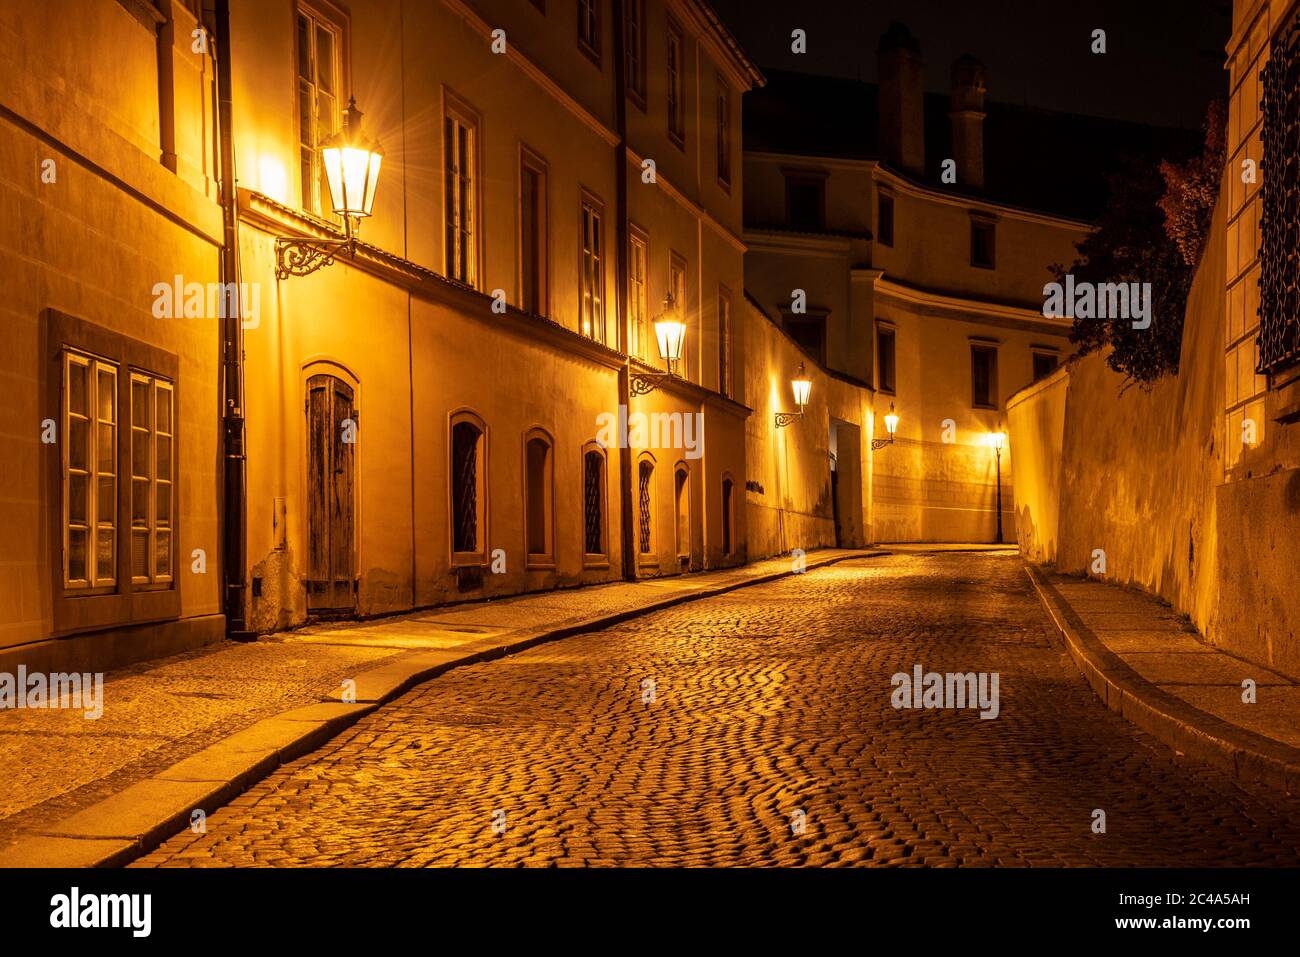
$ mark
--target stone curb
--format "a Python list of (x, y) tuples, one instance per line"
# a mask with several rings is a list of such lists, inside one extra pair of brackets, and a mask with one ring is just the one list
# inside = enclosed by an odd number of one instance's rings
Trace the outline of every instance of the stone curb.
[(1086, 626), (1064, 597), (1047, 581), (1040, 570), (1026, 562), (1026, 571), (1045, 609), (1065, 640), (1066, 646), (1077, 667), (1096, 693), (1109, 708), (1177, 752), (1226, 770), (1240, 780), (1261, 783), (1293, 795), (1300, 794), (1300, 750), (1239, 726), (1201, 710), (1149, 682), (1111, 650)]
[[(637, 608), (571, 622), (556, 628), (512, 633), (502, 639), (487, 639), (478, 647), (417, 652), (357, 675), (355, 701), (343, 702), (341, 687), (314, 705), (302, 706), (260, 721), (109, 797), (76, 813), (41, 832), (24, 836), (0, 852), (0, 868), (37, 868), (120, 867), (145, 854), (190, 824), (195, 808), (210, 814), (286, 763), (315, 750), (360, 719), (419, 684), (461, 666), (497, 659), (548, 642), (602, 629), (681, 604), (780, 579), (795, 572), (784, 570), (698, 589), (651, 602)], [(853, 558), (876, 557), (889, 554), (887, 550), (867, 549), (819, 559), (807, 556), (806, 572)]]

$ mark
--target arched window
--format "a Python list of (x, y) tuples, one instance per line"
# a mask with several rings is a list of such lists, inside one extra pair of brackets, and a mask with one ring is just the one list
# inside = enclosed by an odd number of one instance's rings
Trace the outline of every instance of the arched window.
[(583, 455), (583, 492), (584, 552), (588, 562), (607, 558), (605, 539), (606, 460), (604, 452), (593, 444), (585, 448)]
[(486, 465), (486, 427), (480, 418), (467, 411), (453, 415), (450, 432), (450, 521), (453, 564), (482, 563), (486, 553), (487, 524)]
[(722, 510), (721, 514), (722, 526), (722, 550), (724, 556), (729, 556), (733, 550), (733, 480), (727, 476), (723, 478), (721, 489), (722, 493)]
[(684, 566), (689, 562), (691, 541), (689, 471), (685, 464), (679, 464), (674, 471), (674, 495), (676, 535), (676, 553)]
[(643, 456), (638, 467), (638, 491), (639, 553), (644, 556), (650, 556), (653, 552), (652, 492), (654, 467), (653, 460)]
[(526, 434), (524, 443), (525, 505), (525, 530), (527, 561), (532, 565), (553, 563), (553, 459), (551, 439), (542, 429), (533, 429)]

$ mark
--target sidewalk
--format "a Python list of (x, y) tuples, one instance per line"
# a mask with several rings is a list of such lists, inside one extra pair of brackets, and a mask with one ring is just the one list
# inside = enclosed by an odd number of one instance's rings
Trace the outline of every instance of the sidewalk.
[[(791, 574), (791, 559), (777, 558), (733, 569), (634, 582), (622, 582), (439, 608), (376, 621), (318, 625), (244, 644), (224, 642), (186, 654), (136, 665), (105, 676), (103, 717), (88, 721), (79, 710), (0, 710), (0, 867), (117, 865), (133, 859), (189, 823), (196, 808), (208, 814), (280, 765), (316, 748), (367, 713), (416, 684), (461, 665), (503, 656), (539, 643), (609, 626), (637, 615)], [(886, 554), (879, 550), (836, 549), (811, 552), (805, 560), (809, 570), (848, 558)]]
[[(1291, 794), (1300, 794), (1300, 683), (1278, 672), (1222, 652), (1204, 641), (1186, 620), (1151, 596), (1112, 584), (1051, 573), (1033, 566), (1026, 566), (1041, 599), (1063, 635), (1071, 655), (1099, 697), (1111, 708), (1179, 753), (1222, 767), (1240, 779), (1261, 782)], [(1243, 701), (1245, 678), (1255, 682), (1255, 702)]]

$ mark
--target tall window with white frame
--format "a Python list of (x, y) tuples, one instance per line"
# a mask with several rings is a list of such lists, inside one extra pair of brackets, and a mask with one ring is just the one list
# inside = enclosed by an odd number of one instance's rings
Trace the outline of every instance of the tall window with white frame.
[(63, 420), (64, 447), (62, 465), (63, 531), (63, 580), (66, 590), (88, 590), (111, 588), (117, 584), (117, 489), (118, 365), (86, 354), (69, 351), (64, 355)]
[(599, 0), (578, 0), (577, 6), (578, 18), (577, 31), (579, 46), (586, 54), (598, 63), (601, 55), (600, 46), (600, 5)]
[(581, 206), (580, 318), (580, 331), (584, 335), (604, 344), (606, 338), (604, 300), (603, 221), (603, 207), (594, 198), (584, 195)]
[[(686, 260), (673, 251), (670, 256), (669, 287), (679, 318), (689, 326), (690, 324), (687, 306), (686, 276), (687, 268)], [(683, 351), (680, 373), (684, 378), (692, 379), (692, 370), (688, 350)], [(695, 331), (688, 328), (687, 345), (695, 339)]]
[(720, 290), (718, 303), (719, 347), (719, 373), (718, 390), (723, 396), (731, 397), (733, 384), (732, 358), (733, 354), (731, 304), (730, 293), (725, 288)]
[(547, 315), (548, 244), (547, 239), (547, 166), (541, 158), (525, 150), (521, 155), (519, 212), (520, 290), (519, 306), (525, 311), (538, 315)]
[(684, 108), (684, 39), (680, 28), (670, 19), (667, 31), (667, 106), (668, 132), (671, 139), (679, 146), (684, 146), (685, 131)]
[(628, 274), (629, 287), (628, 295), (629, 331), (631, 342), (631, 352), (644, 360), (649, 352), (649, 346), (647, 326), (647, 296), (646, 275), (647, 253), (648, 248), (646, 235), (634, 226), (630, 230)]
[(724, 78), (719, 74), (716, 79), (717, 93), (716, 118), (717, 124), (716, 138), (717, 146), (717, 177), (720, 184), (729, 190), (731, 185), (731, 159), (732, 147), (731, 124), (731, 92)]
[(462, 108), (449, 104), (444, 119), (444, 158), (445, 270), (446, 277), (474, 286), (478, 286), (477, 223), (478, 198), (477, 155), (478, 124), (476, 116)]
[(628, 94), (643, 109), (645, 105), (646, 80), (645, 57), (645, 0), (624, 0), (626, 25), (625, 32), (626, 52), (625, 56), (626, 74), (626, 86)]
[(173, 545), (172, 541), (174, 440), (174, 391), (171, 383), (161, 378), (132, 370), (130, 381), (131, 411), (131, 507), (130, 562), (132, 582), (137, 585), (161, 585), (172, 581)]
[(341, 29), (311, 9), (300, 6), (297, 12), (297, 90), (301, 205), (304, 210), (317, 215), (332, 216), (332, 212), (322, 200), (321, 188), (322, 178), (320, 147), (323, 140), (339, 128), (341, 113), (339, 105)]

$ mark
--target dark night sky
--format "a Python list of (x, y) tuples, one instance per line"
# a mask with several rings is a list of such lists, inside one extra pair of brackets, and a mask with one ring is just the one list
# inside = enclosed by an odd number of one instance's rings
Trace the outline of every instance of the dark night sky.
[[(972, 53), (987, 65), (990, 100), (1151, 123), (1199, 127), (1209, 100), (1227, 95), (1224, 49), (1231, 30), (1231, 0), (875, 0), (711, 0), (714, 7), (759, 66), (876, 81), (876, 41), (893, 19), (902, 20), (919, 40), (926, 63), (927, 91), (947, 92), (951, 62), (963, 53)], [(797, 27), (808, 31), (808, 53), (799, 56), (790, 52), (790, 33)], [(1098, 27), (1107, 31), (1107, 54), (1090, 53), (1092, 31)]]

